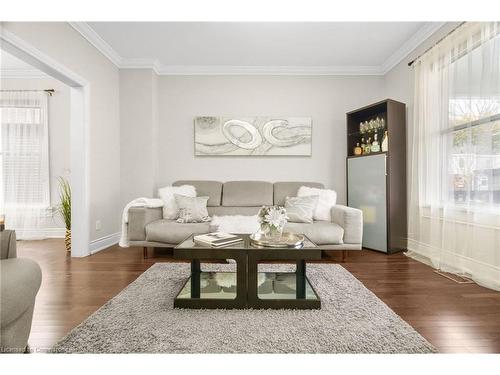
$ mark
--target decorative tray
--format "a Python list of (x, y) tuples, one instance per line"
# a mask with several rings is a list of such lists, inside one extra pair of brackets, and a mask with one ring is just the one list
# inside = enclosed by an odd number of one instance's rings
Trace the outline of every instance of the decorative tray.
[(284, 248), (282, 247), (291, 248), (299, 248), (303, 247), (304, 243), (304, 236), (302, 235), (289, 232), (283, 232), (280, 239), (274, 239), (265, 237), (264, 235), (259, 233), (255, 233), (250, 235), (250, 242), (253, 246), (258, 247), (263, 247)]

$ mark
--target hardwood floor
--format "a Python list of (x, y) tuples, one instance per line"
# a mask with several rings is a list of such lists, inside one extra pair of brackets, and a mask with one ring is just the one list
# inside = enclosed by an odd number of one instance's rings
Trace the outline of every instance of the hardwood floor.
[[(350, 251), (346, 261), (342, 265), (442, 352), (500, 353), (500, 293), (472, 284), (458, 284), (435, 273), (430, 267), (408, 258), (401, 253), (388, 256), (372, 251)], [(37, 297), (32, 329), (29, 344), (33, 351), (45, 351), (135, 279), (155, 262), (171, 261), (168, 252), (143, 260), (141, 248), (123, 249), (115, 246), (85, 258), (71, 258), (65, 253), (63, 240), (51, 239), (42, 241), (18, 241), (18, 256), (32, 258), (40, 264), (43, 274), (42, 285)], [(340, 253), (332, 252), (324, 255), (326, 263), (340, 261)]]

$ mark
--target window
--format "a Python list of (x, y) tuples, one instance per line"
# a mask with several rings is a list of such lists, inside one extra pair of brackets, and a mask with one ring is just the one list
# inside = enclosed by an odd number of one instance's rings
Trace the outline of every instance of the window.
[(481, 208), (497, 209), (500, 205), (500, 88), (498, 80), (498, 61), (494, 65), (491, 60), (500, 48), (500, 38), (496, 36), (491, 38), (482, 44), (480, 48), (474, 48), (463, 54), (450, 65), (448, 84), (449, 88), (449, 130), (444, 133), (449, 148), (446, 200), (458, 206), (466, 205)]
[(484, 286), (500, 289), (497, 270), (500, 266), (499, 248), (500, 238), (500, 123), (500, 22), (465, 22), (420, 57), (414, 65), (415, 89), (409, 182), (410, 188), (409, 215), (408, 219), (409, 255), (427, 258), (433, 266), (442, 270), (468, 276)]
[(45, 92), (29, 91), (1, 91), (0, 96), (0, 163), (2, 172), (0, 183), (0, 206), (6, 217), (6, 223), (17, 230), (25, 229), (26, 225), (33, 226), (43, 212), (50, 204), (49, 179), (48, 150), (47, 100)]

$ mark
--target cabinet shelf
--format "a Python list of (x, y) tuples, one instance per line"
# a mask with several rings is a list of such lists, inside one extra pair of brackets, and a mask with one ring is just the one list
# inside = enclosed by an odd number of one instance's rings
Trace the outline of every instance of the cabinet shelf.
[(374, 136), (372, 135), (376, 133), (379, 134), (383, 134), (387, 129), (388, 128), (379, 129), (375, 132), (373, 131), (369, 131), (362, 133), (360, 131), (356, 131), (349, 133), (348, 132), (348, 137), (354, 136), (358, 137), (369, 136)]
[(384, 152), (386, 151), (382, 152), (371, 152), (367, 154), (357, 155), (351, 155), (347, 156), (348, 159), (353, 158), (360, 158), (373, 156), (375, 155), (388, 154), (388, 152)]

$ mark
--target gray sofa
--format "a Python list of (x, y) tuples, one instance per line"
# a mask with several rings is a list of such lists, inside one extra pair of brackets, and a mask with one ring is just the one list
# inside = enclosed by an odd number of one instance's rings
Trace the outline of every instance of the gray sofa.
[(1, 252), (0, 269), (1, 276), (0, 297), (0, 319), (1, 323), (0, 342), (0, 352), (24, 352), (27, 347), (28, 339), (30, 333), (35, 302), (35, 298), (40, 287), (42, 277), (41, 270), (37, 263), (29, 259), (17, 258), (16, 249), (16, 239), (15, 232), (7, 230), (0, 232), (0, 248)]
[[(255, 215), (263, 205), (284, 205), (287, 196), (294, 197), (301, 186), (323, 188), (323, 184), (311, 182), (279, 182), (273, 183), (261, 181), (232, 181), (224, 183), (216, 181), (200, 180), (175, 181), (174, 186), (187, 185), (193, 185), (196, 189), (198, 196), (209, 196), (207, 207), (210, 216), (215, 215)], [(144, 247), (144, 254), (146, 258), (148, 247), (173, 247), (186, 238), (191, 234), (198, 234), (207, 233), (214, 230), (209, 223), (178, 223), (173, 220), (166, 220), (162, 218), (162, 209), (137, 207), (129, 209), (128, 237), (131, 245)], [(285, 230), (306, 235), (324, 250), (360, 250), (362, 239), (362, 211), (341, 205), (337, 205), (332, 208), (332, 221), (316, 221), (310, 224), (306, 223), (287, 223)]]

